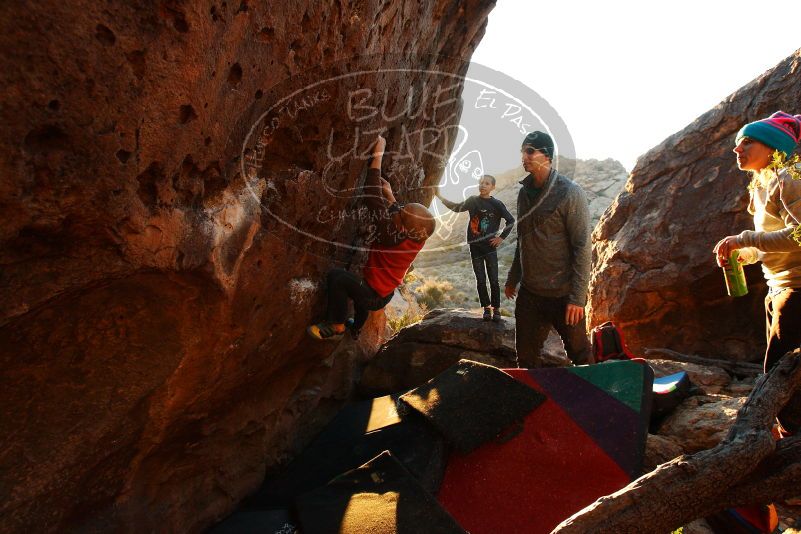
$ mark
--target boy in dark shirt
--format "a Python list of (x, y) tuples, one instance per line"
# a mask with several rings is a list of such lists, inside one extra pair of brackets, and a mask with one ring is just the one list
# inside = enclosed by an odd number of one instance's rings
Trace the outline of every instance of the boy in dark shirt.
[(369, 311), (376, 311), (384, 308), (392, 298), (395, 288), (400, 285), (409, 267), (429, 236), (433, 234), (435, 227), (434, 218), (425, 206), (415, 203), (401, 205), (396, 201), (390, 183), (380, 176), (382, 160), (387, 141), (380, 135), (373, 147), (372, 158), (364, 187), (365, 201), (370, 213), (370, 221), (376, 221), (376, 233), (370, 237), (376, 240), (370, 243), (368, 258), (361, 277), (342, 269), (332, 269), (327, 276), (328, 301), (326, 320), (308, 327), (306, 332), (315, 339), (339, 339), (345, 330), (348, 312), (348, 299), (353, 301), (355, 314), (351, 329), (356, 335), (368, 317)]
[[(485, 174), (479, 182), (479, 195), (470, 197), (459, 203), (452, 202), (442, 197), (437, 190), (437, 196), (446, 207), (456, 212), (469, 211), (470, 219), (467, 229), (467, 237), (481, 305), (484, 309), (483, 318), (486, 322), (491, 319), (496, 322), (501, 321), (500, 306), (500, 288), (498, 278), (498, 269), (497, 248), (510, 233), (514, 224), (514, 219), (502, 202), (490, 196), (495, 187), (495, 177)], [(500, 236), (497, 235), (502, 217), (505, 221), (505, 226)], [(487, 294), (486, 278), (489, 278), (491, 297)]]

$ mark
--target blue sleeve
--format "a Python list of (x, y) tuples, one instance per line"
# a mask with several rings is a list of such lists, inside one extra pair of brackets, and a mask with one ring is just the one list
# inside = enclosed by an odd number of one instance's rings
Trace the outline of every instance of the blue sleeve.
[(470, 197), (462, 202), (454, 202), (447, 200), (443, 198), (440, 198), (441, 202), (450, 210), (456, 212), (460, 212), (467, 211), (470, 207), (470, 200), (474, 197)]

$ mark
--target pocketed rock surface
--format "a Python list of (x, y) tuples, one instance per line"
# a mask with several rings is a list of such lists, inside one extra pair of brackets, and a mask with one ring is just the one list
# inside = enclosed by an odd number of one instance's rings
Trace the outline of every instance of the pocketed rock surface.
[[(332, 169), (328, 157), (365, 149), (382, 126), (390, 146), (398, 146), (402, 134), (431, 126), (430, 115), (368, 119), (354, 132), (346, 103), (350, 90), (371, 89), (377, 106), (386, 94), (387, 117), (406, 103), (412, 87), (438, 83), (431, 71), (461, 73), (484, 32), (491, 0), (393, 2), (285, 2), (150, 2), (5, 2), (0, 9), (0, 76), (4, 104), (0, 110), (0, 206), (0, 414), (4, 436), (0, 456), (4, 494), (0, 507), (1, 532), (108, 531), (197, 532), (232, 510), (236, 502), (259, 484), (265, 469), (289, 453), (319, 404), (348, 395), (355, 365), (376, 351), (384, 317), (376, 314), (359, 341), (332, 358), (335, 345), (306, 339), (304, 327), (322, 314), (325, 274), (331, 266), (359, 268), (365, 256), (348, 247), (365, 229), (323, 216), (348, 209), (348, 195), (333, 194), (356, 186), (365, 163), (344, 158)], [(432, 154), (448, 152), (448, 140), (439, 140), (401, 163), (391, 180), (402, 201), (430, 201), (425, 187), (437, 183), (439, 161)], [(276, 129), (250, 131), (279, 99), (328, 75), (363, 70), (373, 73), (287, 103)], [(444, 127), (458, 123), (460, 83), (454, 84), (438, 108)], [(393, 74), (373, 74), (384, 68), (401, 68)]]

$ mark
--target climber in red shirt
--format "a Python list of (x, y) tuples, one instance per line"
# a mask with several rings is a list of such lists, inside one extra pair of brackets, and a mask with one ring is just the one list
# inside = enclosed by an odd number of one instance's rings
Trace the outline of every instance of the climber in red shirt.
[(308, 335), (316, 339), (339, 339), (345, 331), (348, 312), (348, 298), (354, 302), (353, 332), (357, 333), (367, 319), (369, 311), (376, 311), (384, 308), (392, 298), (395, 288), (401, 284), (409, 267), (429, 236), (433, 234), (435, 227), (434, 217), (423, 204), (411, 203), (402, 206), (396, 201), (390, 183), (379, 175), (387, 141), (379, 135), (375, 144), (364, 188), (371, 219), (377, 221), (377, 230), (370, 245), (368, 258), (361, 277), (342, 269), (332, 269), (327, 276), (328, 301), (326, 319), (307, 328)]

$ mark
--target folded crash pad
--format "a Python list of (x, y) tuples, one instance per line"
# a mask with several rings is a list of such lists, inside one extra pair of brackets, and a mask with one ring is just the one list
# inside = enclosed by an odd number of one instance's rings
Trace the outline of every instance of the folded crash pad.
[(689, 396), (691, 383), (688, 374), (684, 371), (654, 379), (653, 388), (653, 400), (651, 416), (652, 419), (660, 418), (672, 412), (683, 400)]
[(389, 452), (385, 452), (366, 464), (337, 477), (324, 486), (302, 495), (295, 500), (302, 533), (307, 534), (389, 534), (400, 533), (417, 534), (423, 532), (465, 534), (463, 529)]
[(602, 496), (618, 490), (640, 474), (646, 439), (652, 390), (653, 373), (649, 366), (632, 361), (612, 361), (596, 365), (556, 369), (506, 370), (514, 378), (546, 395), (548, 400), (525, 417), (522, 433), (503, 443), (490, 442), (467, 454), (451, 454), (438, 498), (462, 527), (474, 534), (505, 532), (547, 533), (565, 519)]
[(777, 531), (778, 523), (778, 518), (775, 506), (771, 504), (746, 507), (724, 510), (705, 519), (715, 534), (771, 534)]
[(295, 521), (291, 519), (288, 510), (259, 510), (257, 511), (238, 511), (231, 515), (209, 530), (209, 534), (245, 534), (249, 533), (272, 534), (294, 534), (297, 530)]
[(300, 453), (283, 471), (266, 479), (260, 489), (244, 501), (242, 509), (259, 509), (289, 505), (296, 496), (322, 485), (341, 473), (357, 467), (377, 456), (383, 451), (388, 450), (432, 493), (437, 491), (444, 471), (444, 445), (442, 437), (415, 413), (401, 420), (396, 409), (397, 395), (390, 395), (348, 405), (342, 409), (305, 450)]
[(400, 403), (421, 414), (444, 436), (447, 442), (462, 452), (467, 452), (496, 437), (514, 423), (521, 422), (526, 415), (544, 401), (544, 396), (527, 385), (495, 367), (468, 360), (460, 360), (456, 365), (452, 366), (423, 385), (408, 392), (399, 398)]

